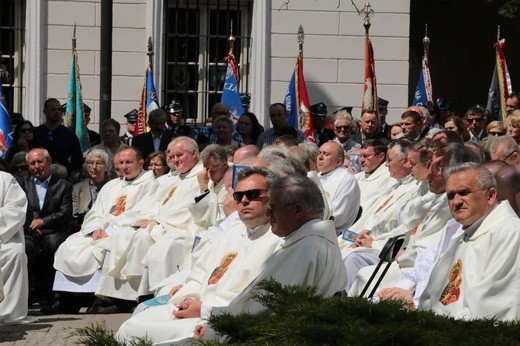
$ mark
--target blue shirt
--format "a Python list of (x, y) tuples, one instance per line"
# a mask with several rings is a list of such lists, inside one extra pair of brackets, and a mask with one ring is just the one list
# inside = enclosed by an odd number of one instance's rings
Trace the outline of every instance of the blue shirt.
[(34, 178), (35, 185), (37, 194), (39, 201), (39, 206), (40, 210), (42, 209), (45, 199), (45, 197), (51, 176), (50, 174), (49, 177), (43, 181), (41, 181), (35, 177)]

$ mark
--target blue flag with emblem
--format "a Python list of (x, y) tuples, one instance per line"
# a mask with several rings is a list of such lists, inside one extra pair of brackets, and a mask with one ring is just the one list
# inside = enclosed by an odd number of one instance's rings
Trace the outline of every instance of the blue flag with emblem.
[(412, 105), (417, 105), (421, 106), (425, 105), (427, 101), (432, 101), (432, 89), (429, 68), (427, 59), (423, 57), (422, 63), (422, 67), (414, 97)]
[(295, 72), (294, 70), (291, 79), (288, 86), (286, 94), (284, 98), (284, 104), (288, 113), (288, 125), (294, 128), (298, 128), (299, 108), (297, 103), (297, 99), (295, 79)]
[(222, 92), (221, 103), (226, 104), (229, 108), (232, 115), (232, 119), (235, 120), (239, 118), (244, 112), (242, 102), (240, 95), (238, 81), (238, 68), (234, 58), (234, 55), (230, 52), (226, 58), (227, 64), (226, 75), (224, 85)]
[(12, 128), (11, 122), (7, 108), (5, 100), (5, 96), (1, 82), (0, 83), (0, 157), (4, 158), (9, 148), (13, 145), (12, 134), (13, 133)]

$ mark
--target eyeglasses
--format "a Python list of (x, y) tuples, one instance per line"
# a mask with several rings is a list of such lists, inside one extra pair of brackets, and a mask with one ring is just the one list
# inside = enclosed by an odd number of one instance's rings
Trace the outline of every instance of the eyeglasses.
[(28, 169), (29, 168), (25, 165), (20, 165), (22, 166), (15, 166), (15, 170), (18, 171), (27, 171)]
[(360, 155), (360, 157), (365, 159), (371, 157), (371, 156), (375, 156), (376, 154), (374, 153), (370, 153), (372, 154), (364, 154)]
[(501, 131), (497, 131), (499, 132), (489, 132), (490, 135), (495, 136), (501, 136), (505, 135), (505, 133)]
[(22, 133), (32, 133), (33, 131), (33, 129), (31, 128), (21, 128), (19, 132)]
[(268, 191), (265, 189), (250, 189), (252, 190), (240, 191), (235, 191), (233, 194), (233, 199), (238, 202), (242, 200), (245, 195), (249, 201), (253, 200), (260, 197), (267, 197), (265, 196), (260, 196), (262, 192)]
[(337, 126), (335, 127), (336, 131), (345, 131), (350, 129), (350, 126), (346, 125), (348, 126)]
[(502, 161), (507, 163), (507, 159), (515, 153), (519, 152), (517, 151), (519, 150), (515, 150), (513, 151), (505, 157)]
[(100, 166), (105, 166), (105, 163), (101, 161), (91, 161), (87, 162), (87, 164), (89, 167)]
[(286, 203), (288, 204), (283, 204), (275, 205), (269, 204), (267, 208), (267, 214), (272, 215), (276, 209), (282, 208), (293, 205), (298, 204), (296, 203)]
[(467, 121), (468, 123), (472, 123), (474, 122), (478, 123), (482, 121), (484, 119), (482, 118), (468, 118)]

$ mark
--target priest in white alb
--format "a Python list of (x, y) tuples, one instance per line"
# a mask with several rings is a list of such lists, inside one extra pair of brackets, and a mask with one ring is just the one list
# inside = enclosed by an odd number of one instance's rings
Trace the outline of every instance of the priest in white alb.
[(25, 252), (24, 236), (23, 225), (25, 221), (27, 206), (27, 200), (25, 192), (18, 184), (13, 176), (7, 173), (0, 171), (0, 288), (3, 288), (3, 295), (0, 291), (0, 324), (7, 323), (18, 323), (29, 322), (33, 320), (32, 318), (27, 316), (28, 310), (28, 295), (29, 291), (27, 259)]
[(492, 318), (499, 320), (517, 320), (520, 316), (520, 242), (520, 221), (507, 201), (496, 203), (496, 181), (488, 170), (478, 164), (464, 163), (447, 169), (444, 173), (446, 180), (446, 192), (451, 213), (462, 226), (462, 232), (452, 238), (445, 253), (434, 266), (425, 289), (419, 300), (419, 309), (433, 311), (439, 314), (461, 319)]
[(323, 188), (330, 201), (331, 211), (334, 221), (337, 234), (341, 234), (342, 230), (351, 227), (359, 213), (360, 197), (360, 191), (358, 183), (352, 174), (343, 166), (344, 156), (343, 147), (336, 142), (329, 141), (323, 144), (319, 149), (319, 153), (317, 159), (317, 169), (319, 172), (319, 178)]
[(173, 339), (190, 337), (201, 315), (215, 306), (225, 306), (253, 281), (268, 257), (279, 248), (281, 240), (270, 232), (269, 218), (266, 213), (269, 203), (267, 193), (270, 186), (276, 178), (274, 174), (264, 168), (252, 168), (240, 172), (233, 196), (237, 204), (240, 219), (231, 222), (228, 230), (221, 235), (215, 243), (211, 244), (195, 264), (184, 286), (175, 292), (167, 305), (151, 307), (127, 320), (119, 329), (118, 336), (127, 339), (136, 336), (147, 336), (155, 343)]

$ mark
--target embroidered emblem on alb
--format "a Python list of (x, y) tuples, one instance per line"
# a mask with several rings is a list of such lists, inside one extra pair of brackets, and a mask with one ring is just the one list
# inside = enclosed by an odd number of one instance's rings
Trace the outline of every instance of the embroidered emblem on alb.
[(447, 285), (443, 291), (439, 300), (441, 304), (445, 306), (455, 302), (460, 298), (460, 290), (462, 283), (462, 262), (459, 258), (457, 260), (450, 270), (449, 281)]
[(175, 192), (176, 190), (176, 186), (174, 186), (169, 192), (166, 198), (163, 202), (162, 205), (165, 205), (171, 198)]
[(115, 204), (111, 207), (110, 212), (111, 215), (117, 216), (121, 215), (125, 210), (126, 209), (126, 205), (127, 195), (121, 195), (116, 198)]
[(218, 283), (219, 281), (223, 276), (226, 272), (233, 261), (237, 256), (239, 254), (236, 252), (230, 252), (223, 256), (223, 257), (220, 262), (220, 265), (214, 269), (214, 270), (211, 274), (208, 280), (208, 284), (210, 285)]

